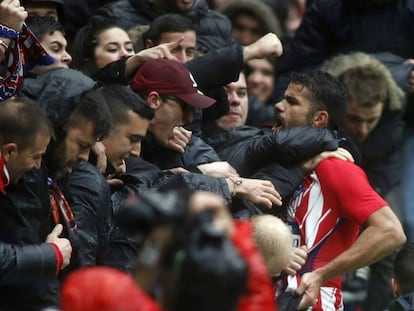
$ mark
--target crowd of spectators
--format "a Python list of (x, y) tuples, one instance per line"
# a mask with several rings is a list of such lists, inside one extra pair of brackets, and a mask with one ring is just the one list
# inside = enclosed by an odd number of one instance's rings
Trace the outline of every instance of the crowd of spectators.
[(138, 311), (142, 310), (197, 311), (287, 311), (292, 310), (327, 311), (414, 310), (414, 206), (412, 198), (414, 187), (412, 102), (414, 90), (414, 2), (410, 0), (4, 0), (0, 2), (0, 252), (0, 311)]

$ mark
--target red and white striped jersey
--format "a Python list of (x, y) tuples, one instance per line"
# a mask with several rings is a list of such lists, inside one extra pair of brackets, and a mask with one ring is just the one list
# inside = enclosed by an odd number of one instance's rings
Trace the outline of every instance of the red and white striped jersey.
[[(375, 191), (370, 185), (366, 176), (362, 169), (350, 162), (332, 158), (328, 158), (320, 163), (315, 170), (306, 176), (302, 184), (294, 194), (288, 208), (288, 222), (294, 235), (296, 246), (306, 245), (309, 251), (307, 262), (299, 273), (294, 277), (289, 277), (287, 281), (287, 290), (295, 290), (300, 282), (300, 275), (314, 270), (326, 264), (351, 246), (358, 236), (360, 229), (370, 214), (382, 207), (389, 205)], [(324, 284), (317, 305), (310, 310), (342, 310), (341, 287), (342, 277), (337, 277)]]

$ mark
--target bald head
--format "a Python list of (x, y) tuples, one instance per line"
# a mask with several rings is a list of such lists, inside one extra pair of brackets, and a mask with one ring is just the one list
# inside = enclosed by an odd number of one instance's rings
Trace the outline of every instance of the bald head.
[(253, 235), (258, 249), (261, 253), (268, 267), (271, 276), (274, 277), (279, 275), (287, 266), (289, 262), (292, 250), (292, 235), (290, 230), (288, 227), (283, 221), (276, 217), (271, 215), (259, 215), (251, 218), (253, 226)]

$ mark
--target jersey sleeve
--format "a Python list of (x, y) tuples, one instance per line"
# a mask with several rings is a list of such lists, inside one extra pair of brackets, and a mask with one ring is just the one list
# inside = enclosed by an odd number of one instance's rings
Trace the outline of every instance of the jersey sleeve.
[(320, 163), (315, 170), (320, 180), (321, 186), (326, 195), (332, 197), (339, 208), (339, 216), (344, 217), (351, 218), (360, 225), (364, 224), (369, 215), (381, 208), (389, 205), (371, 186), (365, 173), (360, 167), (351, 162), (329, 157)]

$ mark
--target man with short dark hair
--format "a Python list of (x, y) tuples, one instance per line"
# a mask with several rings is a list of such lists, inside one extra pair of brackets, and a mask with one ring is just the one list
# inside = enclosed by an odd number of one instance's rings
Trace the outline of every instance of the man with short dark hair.
[[(108, 108), (104, 103), (104, 98), (93, 89), (82, 94), (79, 103), (68, 103), (75, 107), (67, 107), (68, 110), (56, 111), (49, 111), (49, 115), (53, 115), (53, 123), (55, 127), (57, 139), (50, 144), (45, 155), (45, 162), (49, 172), (49, 176), (58, 179), (71, 172), (73, 165), (79, 162), (88, 160), (91, 148), (96, 142), (101, 140), (108, 135), (112, 127), (112, 123), (110, 113)], [(49, 108), (59, 109), (59, 107), (53, 106), (53, 102), (51, 102)]]
[[(308, 258), (304, 268), (297, 275), (287, 278), (287, 289), (303, 296), (298, 309), (311, 307), (310, 310), (343, 310), (341, 291), (341, 275), (379, 260), (394, 250), (406, 240), (401, 224), (386, 202), (375, 191), (368, 183), (365, 173), (352, 162), (330, 158), (324, 160), (304, 178), (301, 186), (296, 190), (287, 208), (287, 219), (295, 238), (295, 244), (299, 246), (306, 245), (308, 252)], [(275, 107), (277, 111), (277, 119), (280, 125), (286, 128), (308, 125), (336, 130), (345, 110), (345, 89), (337, 80), (327, 73), (319, 71), (308, 71), (293, 75), (283, 98)], [(364, 230), (360, 233), (362, 226)]]
[(142, 34), (142, 40), (145, 47), (150, 48), (161, 43), (165, 43), (172, 42), (184, 37), (177, 47), (171, 51), (171, 54), (175, 56), (179, 62), (184, 63), (193, 59), (194, 59), (196, 51), (196, 43), (197, 39), (195, 27), (191, 21), (185, 16), (178, 14), (166, 14), (158, 17), (151, 23), (149, 28), (146, 32)]
[(139, 96), (126, 87), (118, 85), (105, 85), (98, 90), (107, 99), (107, 103), (112, 116), (113, 128), (108, 136), (102, 140), (108, 160), (115, 168), (120, 166), (124, 160), (134, 157), (139, 157), (141, 154), (141, 143), (146, 135), (150, 123), (154, 116), (154, 111), (146, 105), (145, 101)]
[[(50, 156), (47, 163), (54, 163), (50, 170), (52, 174), (60, 177), (58, 181), (63, 191), (67, 197), (75, 218), (78, 236), (78, 247), (76, 251), (76, 256), (66, 270), (64, 277), (73, 270), (81, 267), (105, 264), (105, 254), (112, 232), (115, 228), (111, 200), (111, 191), (105, 178), (90, 161), (93, 162), (89, 152), (91, 146), (97, 139), (104, 141), (112, 136), (114, 131), (118, 131), (124, 121), (124, 111), (118, 106), (119, 110), (115, 111), (117, 118), (112, 117), (112, 110), (108, 108), (108, 102), (114, 100), (121, 101), (125, 100), (125, 96), (121, 91), (114, 96), (110, 97), (99, 89), (87, 92), (83, 97), (80, 102), (63, 126), (66, 132), (66, 136), (59, 145), (50, 148)], [(118, 137), (117, 145), (120, 149), (108, 153), (108, 166), (113, 167), (110, 162), (114, 163), (114, 168), (119, 163), (111, 158), (112, 153), (118, 152), (125, 156), (125, 148), (121, 148), (125, 142), (125, 137)], [(73, 152), (71, 159), (67, 150), (78, 150), (78, 157)], [(133, 106), (136, 98), (127, 96)], [(136, 96), (132, 91), (125, 88), (124, 91)], [(122, 128), (121, 133), (125, 133), (126, 129)], [(61, 153), (66, 154), (66, 158), (62, 157)], [(131, 133), (127, 131), (129, 139)]]
[[(0, 104), (0, 133), (3, 137), (0, 159), (1, 166), (0, 219), (0, 247), (2, 255), (0, 270), (0, 290), (4, 299), (0, 299), (0, 308), (19, 310), (39, 310), (44, 307), (56, 305), (57, 297), (57, 282), (56, 275), (63, 268), (69, 264), (72, 248), (68, 239), (58, 237), (62, 232), (62, 226), (58, 225), (53, 229), (50, 214), (49, 196), (47, 190), (47, 186), (43, 188), (43, 197), (37, 196), (38, 190), (43, 187), (40, 183), (33, 187), (27, 174), (35, 169), (42, 176), (41, 161), (50, 140), (54, 136), (52, 127), (46, 115), (36, 104), (24, 99), (12, 99)], [(47, 180), (44, 173), (43, 180)]]
[[(206, 124), (203, 129), (203, 137), (207, 143), (213, 147), (222, 160), (227, 161), (242, 177), (246, 177), (270, 180), (286, 202), (301, 182), (306, 172), (312, 170), (322, 159), (329, 156), (340, 157), (346, 156), (340, 148), (337, 152), (338, 144), (336, 137), (327, 129), (304, 127), (292, 129), (273, 130), (269, 127), (254, 127), (245, 125), (246, 119), (249, 112), (247, 87), (244, 73), (241, 72), (238, 80), (225, 86), (227, 97), (230, 107), (228, 112), (213, 122)], [(249, 212), (254, 214), (268, 212), (267, 210), (256, 210)], [(277, 207), (272, 210), (272, 213), (279, 214), (281, 210)]]
[(37, 76), (54, 68), (68, 68), (72, 60), (71, 55), (67, 51), (67, 42), (63, 25), (53, 18), (49, 16), (30, 16), (25, 20), (28, 26), (33, 32), (39, 40), (42, 46), (45, 50), (54, 60), (53, 64), (42, 66), (36, 66), (30, 71)]
[[(107, 168), (103, 175), (90, 163), (84, 162), (77, 165), (67, 180), (67, 190), (72, 200), (71, 205), (75, 215), (82, 246), (79, 253), (83, 260), (73, 267), (96, 265), (108, 265), (123, 270), (130, 271), (136, 255), (136, 250), (133, 242), (129, 243), (131, 237), (125, 235), (116, 228), (114, 217), (117, 213), (118, 200), (111, 200), (111, 192), (124, 191), (129, 192), (118, 177), (123, 175), (126, 169), (125, 161), (131, 158), (139, 160), (142, 139), (145, 137), (150, 121), (155, 113), (145, 103), (143, 99), (136, 94), (128, 87), (119, 85), (104, 85), (96, 91), (106, 100), (101, 102), (109, 107), (113, 124), (113, 127), (108, 136), (102, 140), (107, 158)], [(113, 187), (109, 187), (108, 182)]]

